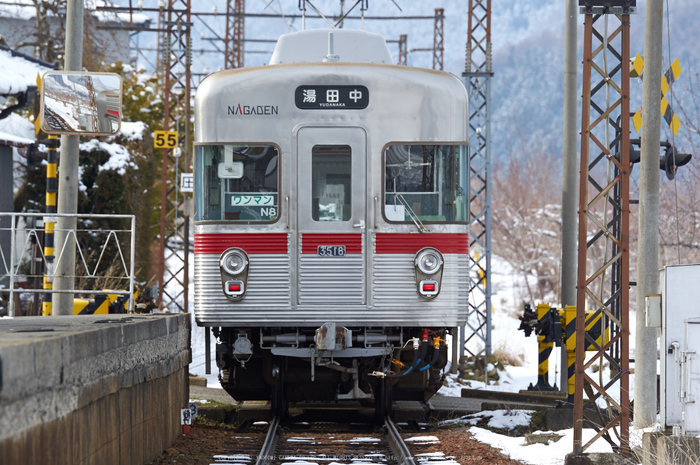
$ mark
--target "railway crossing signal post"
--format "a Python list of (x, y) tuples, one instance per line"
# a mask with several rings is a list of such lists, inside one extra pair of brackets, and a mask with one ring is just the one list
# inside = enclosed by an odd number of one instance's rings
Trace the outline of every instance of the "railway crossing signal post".
[[(629, 453), (629, 233), (629, 176), (631, 169), (629, 159), (629, 69), (630, 15), (635, 9), (635, 0), (621, 0), (610, 2), (579, 0), (584, 16), (583, 92), (579, 202), (578, 263), (576, 321), (574, 412), (574, 454), (581, 454), (601, 436), (625, 455)], [(610, 340), (599, 344), (585, 333), (586, 303), (594, 313), (601, 314), (610, 331)], [(610, 381), (604, 384), (592, 379), (584, 371), (596, 362), (603, 369), (604, 362), (609, 363)], [(584, 410), (594, 406), (599, 397), (607, 402), (609, 415), (592, 422), (588, 415), (584, 418)], [(584, 424), (598, 431), (593, 439), (584, 444), (581, 437)], [(607, 392), (615, 384), (619, 385), (620, 400), (612, 398)], [(587, 360), (584, 348), (592, 344), (598, 349)], [(620, 160), (613, 155), (618, 143), (620, 148)], [(617, 436), (618, 445), (611, 435)]]
[[(490, 165), (491, 161), (490, 146), (490, 89), (492, 70), (490, 31), (491, 21), (491, 0), (469, 0), (468, 15), (468, 38), (466, 48), (466, 63), (464, 76), (469, 98), (469, 132), (470, 154), (469, 179), (469, 249), (470, 253), (469, 264), (470, 290), (468, 320), (460, 339), (462, 354), (465, 349), (474, 356), (491, 354), (491, 222)], [(483, 349), (474, 353), (465, 346), (475, 337), (483, 343)]]

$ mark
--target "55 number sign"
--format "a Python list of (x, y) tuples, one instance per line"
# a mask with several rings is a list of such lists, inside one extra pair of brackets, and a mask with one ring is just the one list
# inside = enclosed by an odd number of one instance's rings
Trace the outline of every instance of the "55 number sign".
[(177, 145), (177, 131), (170, 131), (158, 130), (155, 131), (154, 144), (154, 148), (174, 149)]

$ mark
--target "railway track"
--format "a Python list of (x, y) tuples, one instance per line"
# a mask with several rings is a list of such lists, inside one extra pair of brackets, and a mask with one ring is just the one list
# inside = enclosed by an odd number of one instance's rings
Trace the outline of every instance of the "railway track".
[(413, 465), (417, 464), (394, 422), (388, 416), (379, 430), (372, 425), (353, 425), (307, 424), (305, 429), (298, 426), (282, 425), (280, 417), (275, 417), (269, 424), (266, 434), (252, 433), (234, 436), (235, 446), (226, 450), (224, 454), (213, 456), (215, 464), (233, 463), (249, 465), (279, 465), (291, 463), (344, 463), (361, 462), (365, 465), (375, 464), (390, 465)]

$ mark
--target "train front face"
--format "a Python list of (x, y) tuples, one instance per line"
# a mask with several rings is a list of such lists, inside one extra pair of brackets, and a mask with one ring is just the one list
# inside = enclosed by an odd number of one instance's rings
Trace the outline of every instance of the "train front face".
[(458, 78), (446, 73), (393, 65), (383, 38), (359, 31), (333, 31), (338, 61), (324, 60), (328, 31), (308, 31), (283, 36), (269, 66), (219, 72), (205, 79), (197, 91), (195, 107), (195, 316), (199, 326), (213, 327), (218, 340), (216, 356), (224, 388), (237, 400), (263, 400), (272, 398), (274, 403), (351, 399), (382, 403), (392, 395), (395, 400), (427, 400), (440, 387), (447, 358), (446, 333), (465, 323), (468, 303), (468, 205), (467, 93)]

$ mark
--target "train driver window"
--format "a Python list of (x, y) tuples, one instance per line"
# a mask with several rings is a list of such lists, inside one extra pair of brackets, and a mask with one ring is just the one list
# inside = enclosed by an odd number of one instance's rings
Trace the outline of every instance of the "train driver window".
[(312, 148), (312, 217), (314, 221), (350, 221), (352, 212), (351, 205), (351, 147), (346, 145), (317, 145)]
[(420, 145), (396, 144), (387, 147), (384, 154), (385, 174), (385, 186), (384, 217), (391, 222), (411, 222), (415, 219), (425, 222), (467, 222), (467, 204), (465, 192), (468, 188), (468, 159), (467, 146), (457, 145)]
[(197, 178), (195, 184), (195, 220), (200, 221), (220, 221), (265, 222), (275, 221), (279, 215), (278, 174), (279, 153), (277, 147), (270, 145), (198, 145), (195, 152), (195, 159)]

